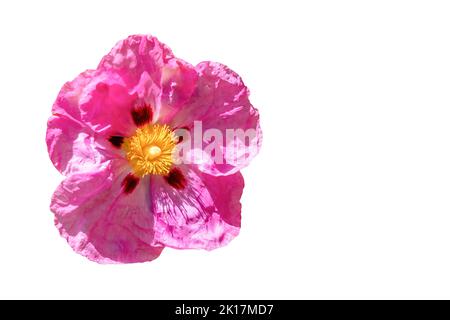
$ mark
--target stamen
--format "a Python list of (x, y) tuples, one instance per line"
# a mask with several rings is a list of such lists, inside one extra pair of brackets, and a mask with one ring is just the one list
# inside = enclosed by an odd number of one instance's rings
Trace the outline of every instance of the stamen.
[(170, 171), (173, 161), (172, 155), (176, 144), (176, 138), (169, 126), (156, 124), (151, 126), (150, 124), (137, 129), (134, 135), (125, 139), (122, 147), (131, 166), (135, 175), (139, 177), (142, 177), (148, 174), (159, 175), (167, 175)]

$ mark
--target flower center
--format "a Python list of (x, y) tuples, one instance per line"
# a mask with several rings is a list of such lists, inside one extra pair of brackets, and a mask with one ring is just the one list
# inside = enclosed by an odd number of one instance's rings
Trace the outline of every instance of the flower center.
[(176, 145), (176, 137), (168, 125), (148, 124), (137, 129), (131, 137), (125, 138), (122, 147), (126, 154), (126, 157), (135, 174), (140, 177), (150, 174), (155, 175), (166, 175), (169, 173), (173, 163), (173, 151)]
[(151, 145), (153, 146), (148, 146), (144, 147), (144, 153), (145, 153), (148, 160), (153, 160), (157, 158), (157, 157), (161, 155), (161, 148), (155, 145)]

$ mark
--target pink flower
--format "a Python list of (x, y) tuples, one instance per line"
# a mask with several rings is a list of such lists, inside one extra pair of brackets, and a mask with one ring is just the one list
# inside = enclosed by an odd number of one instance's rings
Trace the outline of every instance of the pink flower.
[[(240, 198), (245, 184), (239, 170), (246, 166), (259, 149), (261, 142), (258, 111), (248, 101), (249, 92), (238, 75), (222, 64), (204, 61), (195, 67), (175, 57), (167, 46), (150, 36), (135, 35), (121, 41), (101, 61), (96, 70), (88, 70), (63, 86), (52, 108), (52, 115), (49, 119), (46, 140), (50, 157), (54, 165), (66, 178), (57, 188), (52, 198), (51, 209), (55, 215), (55, 223), (61, 234), (75, 251), (98, 263), (125, 263), (149, 261), (158, 257), (165, 246), (179, 249), (200, 248), (209, 250), (225, 245), (239, 234), (241, 219)], [(181, 163), (176, 162), (175, 153), (185, 141), (183, 135), (177, 134), (177, 128), (192, 134), (197, 121), (206, 130), (225, 136), (234, 130), (253, 130), (254, 134), (247, 139), (238, 138), (224, 143), (200, 161), (187, 161), (187, 154), (205, 155), (207, 147), (211, 142), (203, 136), (188, 153), (181, 155)], [(231, 148), (235, 157), (231, 162), (226, 156)]]

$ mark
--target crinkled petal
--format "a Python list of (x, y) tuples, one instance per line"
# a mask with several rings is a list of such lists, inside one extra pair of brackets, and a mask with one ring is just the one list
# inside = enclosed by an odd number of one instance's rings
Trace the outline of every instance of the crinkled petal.
[(128, 94), (120, 79), (115, 75), (105, 72), (88, 70), (63, 86), (52, 108), (52, 115), (48, 122), (46, 140), (50, 157), (56, 168), (62, 173), (67, 175), (73, 172), (89, 171), (91, 166), (95, 166), (106, 160), (120, 157), (120, 152), (111, 146), (107, 139), (114, 134), (131, 134), (135, 128), (132, 122), (130, 113), (133, 97)]
[(154, 217), (155, 243), (175, 248), (184, 249), (198, 248), (211, 250), (225, 245), (239, 234), (241, 218), (241, 208), (240, 199), (244, 186), (244, 181), (242, 176), (239, 172), (232, 175), (216, 177), (203, 173), (193, 166), (179, 166), (186, 180), (186, 186), (182, 189), (177, 189), (167, 183), (163, 177), (155, 176), (151, 178), (150, 188)]
[(159, 113), (161, 93), (162, 89), (161, 84), (163, 69), (164, 65), (173, 57), (171, 50), (166, 46), (155, 38), (149, 35), (132, 35), (125, 39), (118, 42), (110, 52), (103, 58), (97, 69), (107, 70), (119, 74), (131, 91), (137, 94), (139, 98), (147, 104), (151, 105), (155, 117)]
[(165, 123), (167, 118), (172, 116), (190, 97), (195, 87), (198, 75), (194, 67), (188, 63), (175, 57), (169, 47), (162, 43), (155, 37), (148, 35), (132, 35), (116, 44), (109, 54), (104, 57), (99, 65), (99, 69), (108, 70), (112, 71), (120, 75), (129, 88), (134, 88), (131, 92), (136, 93), (140, 99), (152, 106), (154, 115), (154, 122), (158, 121)]
[(89, 171), (105, 162), (109, 158), (114, 157), (106, 151), (103, 147), (96, 142), (90, 130), (71, 118), (64, 115), (54, 115), (49, 118), (46, 138), (47, 146), (51, 161), (60, 172), (65, 175), (82, 171)]
[[(199, 169), (206, 173), (218, 176), (232, 174), (247, 166), (260, 149), (262, 138), (262, 134), (259, 122), (259, 113), (251, 104), (249, 100), (249, 91), (239, 76), (227, 67), (219, 63), (203, 62), (196, 67), (199, 76), (195, 90), (187, 104), (169, 121), (174, 128), (188, 128), (193, 139), (200, 140), (194, 131), (194, 121), (201, 122), (203, 138), (201, 142), (201, 150), (211, 151), (206, 154), (199, 163)], [(215, 148), (213, 143), (217, 143), (218, 140), (220, 148)], [(193, 143), (193, 148), (199, 148)]]
[(95, 171), (72, 174), (62, 182), (55, 192), (52, 198), (51, 209), (55, 215), (55, 223), (61, 234), (75, 251), (92, 260), (101, 263), (126, 263), (150, 261), (158, 257), (163, 248), (159, 246), (152, 246), (154, 236), (153, 227), (153, 216), (150, 210), (150, 206), (148, 190), (148, 181), (142, 180), (131, 194), (124, 193), (121, 184), (128, 171), (119, 170), (114, 162), (106, 162)]
[(74, 119), (80, 122), (81, 116), (79, 107), (80, 105), (80, 100), (84, 98), (86, 94), (86, 89), (91, 82), (95, 79), (98, 73), (96, 70), (87, 70), (79, 75), (73, 80), (65, 83), (61, 89), (57, 97), (55, 102), (52, 107), (52, 113), (66, 116)]
[(90, 127), (94, 131), (99, 134), (106, 137), (113, 135), (120, 135), (124, 136), (132, 134), (136, 128), (133, 122), (131, 113), (137, 101), (137, 95), (129, 93), (125, 83), (116, 74), (104, 71), (98, 71), (96, 76), (85, 89), (85, 96), (80, 100), (81, 121)]
[(171, 58), (163, 68), (162, 79), (162, 86), (161, 107), (158, 121), (164, 123), (168, 123), (190, 99), (196, 87), (198, 78), (198, 74), (194, 67), (181, 59)]
[(148, 35), (132, 35), (125, 39), (118, 42), (110, 52), (102, 60), (99, 65), (98, 69), (113, 70), (119, 74), (125, 81), (133, 86), (138, 82), (143, 72), (147, 72), (156, 84), (160, 83), (162, 68), (170, 59), (174, 57), (171, 50), (166, 45), (162, 43), (155, 37)]

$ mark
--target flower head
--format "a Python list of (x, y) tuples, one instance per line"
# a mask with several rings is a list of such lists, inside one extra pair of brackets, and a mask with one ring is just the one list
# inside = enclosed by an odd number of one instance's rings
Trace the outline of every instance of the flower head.
[(97, 69), (86, 71), (63, 86), (52, 108), (52, 115), (49, 120), (46, 139), (50, 157), (54, 165), (66, 177), (52, 196), (51, 209), (55, 215), (55, 223), (61, 234), (75, 251), (99, 263), (124, 263), (149, 261), (158, 257), (165, 246), (182, 249), (195, 248), (212, 249), (225, 245), (240, 232), (240, 199), (245, 183), (239, 170), (247, 165), (257, 153), (261, 144), (261, 134), (258, 111), (248, 101), (249, 92), (238, 75), (220, 63), (203, 62), (195, 66), (175, 57), (169, 48), (152, 36), (136, 35), (121, 41), (101, 61)]

